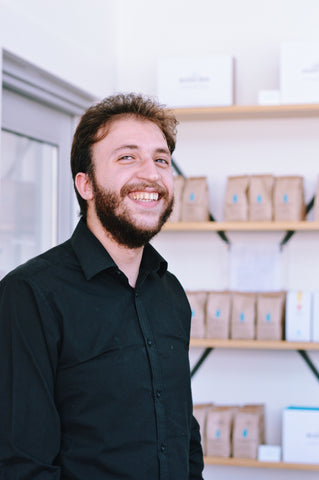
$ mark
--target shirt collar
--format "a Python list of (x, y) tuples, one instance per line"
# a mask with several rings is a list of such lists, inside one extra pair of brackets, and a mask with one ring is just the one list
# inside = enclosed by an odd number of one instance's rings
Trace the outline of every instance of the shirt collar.
[[(83, 219), (80, 220), (71, 238), (71, 242), (72, 246), (85, 275), (88, 280), (97, 274), (104, 270), (112, 268), (117, 268), (117, 266), (107, 251), (95, 236), (89, 229)], [(167, 270), (167, 263), (163, 257), (149, 244), (147, 244), (144, 249), (141, 266), (141, 270), (146, 272), (157, 271), (161, 277)]]
[(148, 244), (144, 248), (144, 250), (141, 265), (141, 270), (146, 272), (157, 271), (160, 276), (163, 276), (167, 269), (168, 265), (166, 261), (157, 251), (154, 247)]

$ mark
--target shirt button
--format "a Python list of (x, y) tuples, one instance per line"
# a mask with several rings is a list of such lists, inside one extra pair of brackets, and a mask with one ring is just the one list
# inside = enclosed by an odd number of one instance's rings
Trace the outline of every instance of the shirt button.
[(160, 399), (159, 398), (161, 397), (161, 393), (162, 392), (158, 391), (156, 393), (156, 398)]
[(166, 453), (167, 449), (166, 445), (164, 444), (162, 444), (161, 447), (161, 451), (162, 453)]
[(152, 340), (151, 339), (147, 339), (147, 342), (148, 346), (152, 346)]

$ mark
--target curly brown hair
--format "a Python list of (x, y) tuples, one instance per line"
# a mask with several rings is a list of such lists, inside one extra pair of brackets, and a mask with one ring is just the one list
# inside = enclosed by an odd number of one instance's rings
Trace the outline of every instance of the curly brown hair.
[[(91, 147), (106, 136), (109, 131), (105, 127), (120, 116), (132, 116), (154, 122), (161, 130), (165, 136), (170, 153), (172, 154), (175, 148), (176, 140), (176, 133), (177, 121), (173, 113), (149, 97), (145, 97), (140, 94), (128, 93), (130, 94), (119, 94), (112, 96), (106, 98), (100, 102), (90, 107), (82, 116), (74, 134), (71, 152), (71, 167), (73, 183), (78, 172), (83, 172), (92, 175), (93, 171), (93, 166), (91, 154)], [(75, 192), (80, 206), (80, 215), (86, 220), (87, 208), (87, 202), (80, 196), (74, 183)]]

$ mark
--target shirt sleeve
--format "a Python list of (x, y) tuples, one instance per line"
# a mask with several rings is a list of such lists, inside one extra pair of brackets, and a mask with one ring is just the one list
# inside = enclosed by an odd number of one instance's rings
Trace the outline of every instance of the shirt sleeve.
[(200, 428), (198, 423), (194, 416), (192, 416), (191, 431), (190, 449), (189, 464), (189, 480), (203, 480), (202, 473), (204, 466), (203, 457), (203, 453), (201, 443)]
[(1, 425), (0, 432), (0, 477), (9, 480), (17, 479), (26, 480), (60, 480), (60, 468), (54, 463), (60, 449), (60, 422), (54, 399), (54, 383), (57, 360), (57, 334), (54, 328), (53, 316), (42, 294), (31, 284), (12, 275), (0, 282), (0, 367), (1, 371), (0, 394)]

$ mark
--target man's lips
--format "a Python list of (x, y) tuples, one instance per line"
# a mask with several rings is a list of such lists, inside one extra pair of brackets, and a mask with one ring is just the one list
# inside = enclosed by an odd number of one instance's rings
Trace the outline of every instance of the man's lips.
[(157, 202), (163, 198), (167, 198), (168, 194), (167, 190), (162, 186), (156, 183), (152, 184), (146, 183), (141, 183), (137, 184), (125, 185), (121, 190), (121, 197), (124, 198), (128, 195), (130, 199), (137, 201), (152, 202)]
[(159, 193), (157, 192), (139, 191), (135, 191), (137, 192), (131, 192), (129, 195), (130, 198), (137, 201), (142, 201), (149, 202), (158, 201), (160, 197)]

